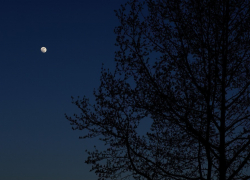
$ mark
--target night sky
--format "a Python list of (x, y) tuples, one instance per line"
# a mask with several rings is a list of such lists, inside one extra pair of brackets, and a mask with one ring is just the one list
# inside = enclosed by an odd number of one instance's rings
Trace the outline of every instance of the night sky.
[[(50, 0), (46, 1), (30, 0), (2, 0), (0, 7), (0, 103), (0, 180), (93, 180), (98, 179), (94, 172), (89, 172), (91, 166), (84, 163), (87, 156), (85, 149), (92, 149), (97, 142), (92, 140), (78, 140), (79, 136), (84, 134), (80, 131), (73, 131), (68, 120), (64, 117), (64, 113), (70, 116), (80, 111), (77, 107), (71, 103), (71, 96), (77, 97), (86, 95), (93, 102), (93, 89), (98, 87), (100, 83), (101, 67), (103, 62), (105, 68), (115, 69), (114, 55), (116, 50), (114, 28), (120, 24), (113, 10), (118, 9), (125, 0), (61, 0), (56, 1)], [(39, 49), (44, 45), (47, 49), (47, 53), (42, 53)]]

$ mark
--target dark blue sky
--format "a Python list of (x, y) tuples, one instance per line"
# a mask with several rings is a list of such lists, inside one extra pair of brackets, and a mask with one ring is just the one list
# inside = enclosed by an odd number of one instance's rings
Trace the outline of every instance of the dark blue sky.
[[(114, 46), (116, 36), (113, 31), (115, 26), (119, 25), (119, 21), (115, 15), (114, 10), (119, 8), (121, 3), (127, 2), (123, 0), (93, 0), (89, 1), (79, 0), (42, 1), (34, 0), (2, 0), (0, 8), (0, 114), (0, 180), (93, 180), (98, 178), (93, 172), (89, 172), (91, 166), (83, 163), (87, 156), (84, 150), (93, 148), (95, 141), (78, 139), (82, 132), (72, 130), (69, 121), (64, 117), (64, 113), (71, 115), (79, 111), (75, 105), (71, 104), (71, 96), (81, 96), (85, 95), (93, 99), (92, 90), (98, 87), (102, 62), (106, 68), (114, 69), (114, 52), (118, 48)], [(44, 54), (39, 50), (43, 45), (49, 50)]]

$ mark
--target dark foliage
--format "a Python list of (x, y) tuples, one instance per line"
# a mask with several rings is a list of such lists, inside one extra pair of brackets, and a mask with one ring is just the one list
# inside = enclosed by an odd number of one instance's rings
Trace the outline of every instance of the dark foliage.
[[(96, 98), (96, 105), (91, 105), (86, 97), (73, 101), (81, 111), (80, 116), (76, 115), (72, 118), (66, 115), (74, 129), (86, 130), (87, 134), (83, 138), (99, 137), (109, 147), (104, 151), (89, 152), (89, 157), (86, 162), (93, 165), (91, 169), (101, 176), (99, 180), (108, 178), (115, 179), (121, 174), (130, 174), (126, 178), (154, 180), (166, 180), (170, 179), (185, 180), (191, 179), (195, 180), (237, 180), (250, 179), (250, 175), (248, 171), (250, 160), (250, 117), (249, 108), (250, 102), (249, 95), (250, 31), (250, 0), (245, 0), (130, 0), (116, 12), (121, 24), (115, 30), (117, 37), (117, 45), (120, 50), (116, 52), (116, 69), (113, 73), (108, 70), (102, 69), (101, 84), (98, 90), (93, 92)], [(151, 127), (146, 136), (141, 136), (138, 132), (138, 127), (145, 118), (151, 119)], [(108, 163), (103, 166), (103, 161)]]

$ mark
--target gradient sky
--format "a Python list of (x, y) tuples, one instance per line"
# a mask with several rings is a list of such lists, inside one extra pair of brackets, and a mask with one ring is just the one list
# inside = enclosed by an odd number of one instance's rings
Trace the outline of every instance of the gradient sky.
[[(96, 141), (90, 140), (78, 140), (79, 135), (83, 135), (81, 131), (73, 131), (68, 120), (64, 116), (64, 112), (70, 116), (79, 111), (75, 105), (71, 104), (71, 96), (77, 97), (85, 95), (93, 99), (92, 90), (98, 87), (102, 63), (105, 68), (115, 69), (114, 54), (117, 47), (114, 46), (116, 36), (113, 31), (115, 26), (119, 25), (119, 21), (115, 15), (114, 10), (119, 8), (122, 3), (127, 2), (123, 0), (47, 0), (40, 1), (36, 0), (2, 0), (0, 7), (0, 105), (0, 180), (94, 180), (98, 178), (93, 172), (89, 172), (92, 166), (83, 163), (87, 156), (85, 149), (92, 149)], [(43, 45), (49, 50), (44, 54), (39, 50)]]
[[(113, 10), (119, 9), (121, 4), (128, 0), (7, 0), (1, 0), (0, 7), (0, 180), (96, 180), (97, 177), (94, 172), (89, 172), (91, 166), (84, 163), (88, 155), (84, 149), (92, 150), (94, 145), (102, 145), (99, 141), (91, 139), (79, 140), (78, 136), (85, 135), (83, 131), (73, 131), (69, 121), (64, 117), (65, 112), (69, 117), (81, 111), (71, 103), (71, 96), (76, 97), (85, 95), (90, 98), (90, 102), (94, 103), (93, 89), (98, 87), (100, 83), (101, 67), (103, 62), (105, 68), (113, 70), (115, 66), (114, 57), (118, 47), (114, 46), (116, 37), (113, 29), (120, 24)], [(144, 120), (145, 124), (140, 124), (142, 128), (141, 134), (145, 134), (149, 122)], [(42, 53), (39, 49), (44, 46), (48, 49), (47, 53)]]

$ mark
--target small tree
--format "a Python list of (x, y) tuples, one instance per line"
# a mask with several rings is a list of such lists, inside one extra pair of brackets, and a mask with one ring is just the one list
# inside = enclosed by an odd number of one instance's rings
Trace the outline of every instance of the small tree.
[[(86, 97), (72, 101), (82, 112), (80, 116), (76, 115), (72, 118), (66, 115), (74, 129), (87, 130), (87, 134), (81, 138), (90, 138), (100, 136), (100, 140), (109, 146), (105, 151), (88, 152), (89, 156), (85, 163), (93, 164), (92, 169), (100, 176), (99, 180), (106, 178), (116, 179), (118, 175), (128, 173), (136, 179), (146, 179), (150, 180), (171, 179), (186, 180), (190, 179), (209, 180), (242, 180), (250, 179), (250, 174), (245, 171), (249, 166), (250, 160), (250, 114), (248, 109), (250, 104), (249, 96), (250, 30), (250, 2), (246, 0), (222, 0), (218, 1), (194, 0), (130, 0), (115, 13), (122, 24), (115, 29), (117, 36), (117, 45), (120, 49), (116, 54), (116, 71), (112, 73), (102, 68), (101, 84), (98, 90), (93, 92), (96, 98), (96, 105), (91, 105)], [(145, 117), (150, 118), (152, 122), (151, 127), (146, 136), (140, 136), (136, 130)], [(100, 164), (103, 160), (107, 160), (107, 165)]]

